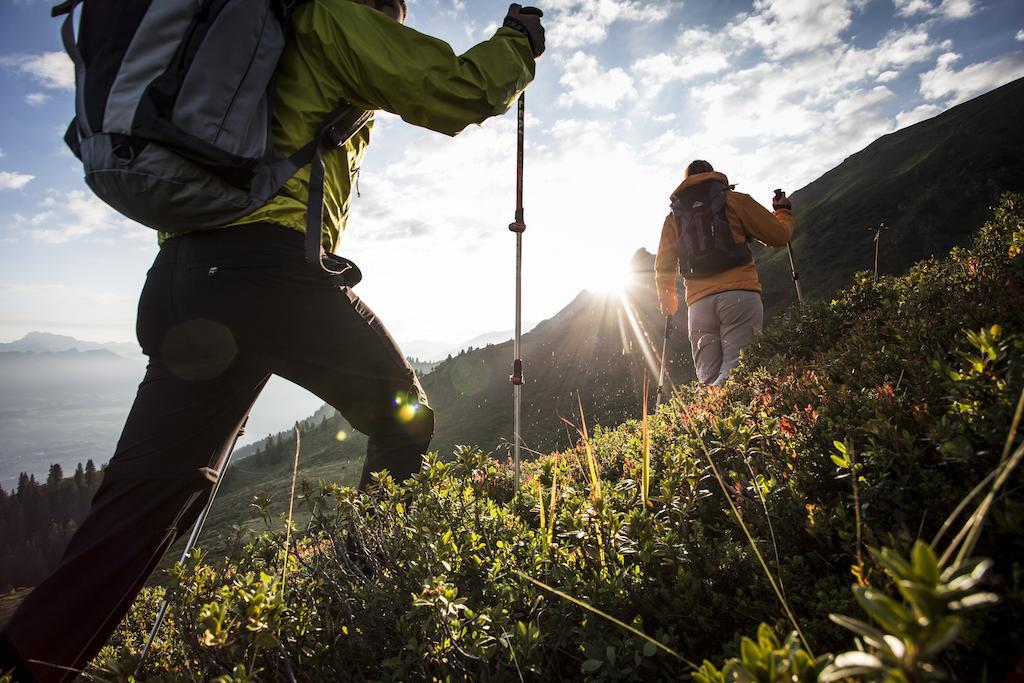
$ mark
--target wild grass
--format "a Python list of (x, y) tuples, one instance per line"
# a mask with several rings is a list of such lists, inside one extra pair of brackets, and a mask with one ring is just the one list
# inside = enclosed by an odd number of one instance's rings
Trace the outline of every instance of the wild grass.
[[(679, 680), (684, 653), (697, 681), (929, 680), (987, 669), (995, 678), (1011, 669), (1023, 643), (1017, 625), (1024, 595), (1014, 582), (1014, 565), (1024, 553), (1019, 473), (1024, 375), (1024, 256), (1024, 200), (1010, 197), (970, 250), (955, 251), (947, 262), (925, 262), (905, 277), (860, 278), (831, 304), (806, 306), (787, 328), (766, 330), (724, 391), (684, 387), (658, 410), (612, 428), (597, 426), (580, 408), (576, 442), (564, 451), (524, 463), (525, 488), (513, 490), (511, 467), (471, 448), (459, 448), (450, 460), (428, 455), (423, 471), (403, 485), (382, 474), (365, 494), (328, 483), (319, 488), (307, 534), (256, 533), (217, 569), (202, 560), (176, 569), (170, 587), (175, 616), (145, 674), (174, 676), (189, 671), (236, 680), (307, 678), (422, 680)], [(279, 605), (275, 572), (283, 543), (291, 546), (287, 606)], [(105, 654), (118, 662), (117, 646), (134, 649), (139, 640), (128, 627)], [(146, 594), (127, 621), (135, 625), (154, 602)], [(775, 550), (774, 571), (761, 551), (770, 538)], [(937, 544), (956, 529), (951, 546), (941, 554)]]

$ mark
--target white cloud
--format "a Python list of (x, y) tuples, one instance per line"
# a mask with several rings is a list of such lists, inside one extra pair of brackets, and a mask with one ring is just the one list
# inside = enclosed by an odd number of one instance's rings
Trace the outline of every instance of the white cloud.
[(936, 3), (931, 0), (893, 0), (898, 15), (908, 17), (923, 13), (929, 15), (940, 16), (950, 19), (961, 19), (971, 16), (976, 8), (976, 0), (942, 0)]
[[(937, 43), (932, 41), (926, 29), (918, 28), (901, 32), (890, 32), (879, 42), (874, 50), (866, 51), (871, 55), (867, 73), (875, 73), (883, 69), (894, 69), (899, 70), (924, 61), (934, 55), (939, 49), (948, 48), (951, 44), (947, 41), (943, 43)], [(850, 50), (855, 54), (860, 51)]]
[(35, 93), (31, 93), (25, 96), (25, 102), (31, 106), (40, 106), (50, 99), (49, 94), (37, 92)]
[(0, 148), (0, 159), (5, 158), (6, 156), (6, 155), (2, 148)]
[(141, 238), (153, 239), (152, 231), (144, 229), (121, 215), (94, 195), (81, 190), (75, 190), (59, 192), (51, 190), (48, 196), (39, 204), (40, 210), (30, 215), (15, 213), (13, 227), (27, 234), (34, 240), (49, 244), (60, 244), (93, 235), (103, 234), (113, 237)]
[(622, 69), (617, 67), (606, 70), (602, 69), (596, 57), (582, 52), (577, 52), (566, 61), (560, 83), (567, 86), (567, 91), (560, 95), (558, 99), (559, 106), (567, 107), (575, 104), (598, 109), (616, 109), (620, 103), (636, 96), (636, 90), (633, 84), (633, 79)]
[(924, 104), (907, 111), (902, 111), (897, 114), (895, 121), (897, 129), (901, 129), (935, 116), (943, 111), (943, 107), (935, 104)]
[(45, 89), (71, 91), (74, 87), (74, 69), (71, 61), (64, 52), (46, 52), (38, 55), (11, 55), (0, 57), (0, 65), (6, 68), (30, 77)]
[(551, 0), (544, 4), (545, 11), (549, 12), (547, 40), (548, 46), (567, 50), (602, 42), (607, 36), (610, 25), (618, 21), (626, 21), (640, 23), (650, 23), (664, 20), (668, 15), (670, 2), (643, 2), (639, 0)]
[(899, 16), (912, 16), (919, 13), (925, 12), (929, 12), (933, 10), (933, 6), (930, 0), (894, 0), (896, 11)]
[(1015, 40), (1017, 41), (1024, 42), (1024, 30), (1020, 30), (1015, 36)]
[(976, 6), (974, 0), (944, 0), (937, 9), (938, 13), (952, 19), (960, 19), (968, 17), (974, 13)]
[(840, 36), (852, 23), (853, 11), (861, 4), (859, 0), (832, 0), (828, 2), (817, 0), (755, 0), (753, 13), (739, 16), (739, 21), (728, 27), (728, 35), (742, 45), (758, 45), (771, 57), (779, 58), (823, 47), (835, 45), (840, 42)]
[(14, 172), (0, 171), (0, 190), (18, 190), (24, 188), (29, 182), (33, 180), (35, 176), (27, 174), (23, 174)]
[(730, 175), (732, 181), (764, 203), (773, 187), (799, 188), (892, 128), (892, 118), (886, 114), (896, 96), (890, 89), (873, 81), (890, 66), (916, 60), (936, 48), (921, 49), (928, 36), (907, 41), (894, 34), (884, 38), (874, 49), (857, 50), (852, 48), (821, 49), (782, 61), (763, 60), (752, 68), (732, 70), (706, 83), (689, 88), (688, 112), (680, 112), (681, 126), (652, 141), (645, 151), (663, 163), (674, 162), (680, 170), (693, 158), (705, 158)]
[(895, 93), (885, 86), (877, 86), (869, 90), (859, 90), (838, 101), (826, 116), (833, 135), (840, 139), (849, 140), (862, 140), (865, 144), (889, 131), (890, 125), (888, 116), (883, 112), (882, 107), (896, 98)]
[[(768, 205), (773, 187), (799, 188), (883, 134), (941, 112), (956, 93), (930, 102), (913, 91), (918, 72), (931, 69), (937, 57), (954, 49), (935, 35), (940, 20), (971, 4), (924, 0), (911, 18), (879, 24), (885, 8), (862, 0), (749, 0), (743, 14), (730, 20), (732, 9), (713, 12), (725, 24), (697, 29), (676, 0), (552, 0), (545, 4), (549, 54), (541, 62), (540, 97), (533, 97), (527, 127), (524, 301), (528, 320), (551, 316), (593, 278), (604, 278), (638, 246), (655, 247), (668, 196), (692, 158), (707, 158), (759, 201)], [(381, 115), (361, 179), (362, 199), (356, 199), (342, 248), (368, 275), (358, 291), (401, 337), (468, 339), (483, 330), (507, 328), (513, 304), (514, 236), (506, 229), (514, 209), (515, 112), (470, 129), (454, 140), (405, 126), (397, 117)], [(114, 240), (132, 228), (152, 244), (152, 231), (137, 229), (91, 196), (60, 192), (12, 225), (17, 238), (78, 242)], [(418, 0), (420, 10), (435, 6), (448, 27), (445, 37), (461, 42), (471, 26), (444, 13), (456, 0)], [(445, 269), (428, 283), (446, 310), (412, 304), (423, 287), (422, 263), (444, 263)], [(21, 74), (31, 72), (9, 59), (2, 63)], [(59, 94), (35, 85), (24, 91)], [(477, 3), (459, 0), (473, 13)], [(954, 73), (965, 62), (946, 65)]]
[[(709, 129), (730, 139), (769, 136), (798, 141), (820, 129), (820, 135), (828, 135), (827, 128), (821, 128), (823, 120), (836, 103), (857, 93), (869, 92), (880, 84), (890, 82), (911, 66), (925, 61), (940, 51), (945, 44), (934, 42), (924, 29), (916, 28), (884, 35), (874, 47), (863, 48), (841, 45), (820, 48), (783, 59), (762, 59), (753, 68), (729, 70), (700, 84), (689, 87), (687, 108), (692, 114), (680, 113), (696, 133)], [(882, 102), (874, 101), (874, 106), (882, 106)], [(834, 158), (831, 153), (826, 152), (826, 158)]]
[(641, 95), (646, 98), (656, 97), (667, 84), (674, 82), (689, 82), (702, 76), (720, 72), (729, 66), (729, 54), (723, 50), (715, 47), (718, 38), (705, 29), (689, 29), (682, 34), (671, 51), (659, 53), (637, 60), (633, 65), (632, 70), (639, 82)]
[(962, 102), (979, 94), (993, 89), (1024, 76), (1024, 51), (1007, 54), (989, 61), (972, 64), (958, 70), (953, 67), (962, 58), (958, 53), (948, 52), (941, 55), (933, 69), (920, 75), (920, 92), (928, 101), (951, 97), (951, 104)]

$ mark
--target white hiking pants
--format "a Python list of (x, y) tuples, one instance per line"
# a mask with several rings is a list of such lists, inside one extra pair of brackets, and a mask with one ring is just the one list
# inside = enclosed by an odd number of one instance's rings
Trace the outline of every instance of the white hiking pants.
[(711, 295), (697, 301), (688, 308), (689, 339), (691, 344), (693, 359), (699, 381), (705, 384), (723, 386), (731, 371), (738, 365), (740, 353), (754, 335), (760, 333), (763, 325), (763, 307), (760, 294), (752, 291), (733, 290)]

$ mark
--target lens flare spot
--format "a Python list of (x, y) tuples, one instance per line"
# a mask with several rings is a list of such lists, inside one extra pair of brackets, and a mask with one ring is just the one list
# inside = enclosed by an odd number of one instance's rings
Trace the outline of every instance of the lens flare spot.
[(419, 408), (419, 403), (410, 403), (402, 406), (399, 410), (399, 419), (403, 422), (411, 422), (415, 417)]
[(339, 442), (342, 442), (348, 439), (348, 435), (343, 429), (337, 432), (335, 439)]

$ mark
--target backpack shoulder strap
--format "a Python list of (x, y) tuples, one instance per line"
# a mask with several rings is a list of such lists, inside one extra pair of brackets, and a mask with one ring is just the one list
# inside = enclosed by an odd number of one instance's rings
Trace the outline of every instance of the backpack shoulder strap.
[(71, 122), (79, 132), (87, 136), (92, 133), (84, 108), (84, 85), (86, 65), (74, 34), (74, 10), (83, 0), (66, 0), (51, 9), (51, 16), (55, 18), (63, 15), (67, 15), (62, 24), (61, 33), (63, 47), (72, 61), (75, 69), (76, 103), (76, 121)]
[(331, 150), (342, 146), (367, 124), (373, 115), (372, 111), (361, 110), (346, 103), (327, 116), (319, 127), (313, 140), (290, 157), (299, 167), (311, 164), (308, 188), (306, 223), (305, 256), (307, 263), (316, 265), (332, 275), (343, 275), (348, 268), (337, 271), (324, 264), (324, 250), (322, 244), (322, 230), (325, 172), (323, 160), (325, 154)]
[(54, 6), (51, 10), (51, 17), (57, 18), (56, 17), (71, 13), (76, 6), (82, 2), (82, 0), (66, 0)]

